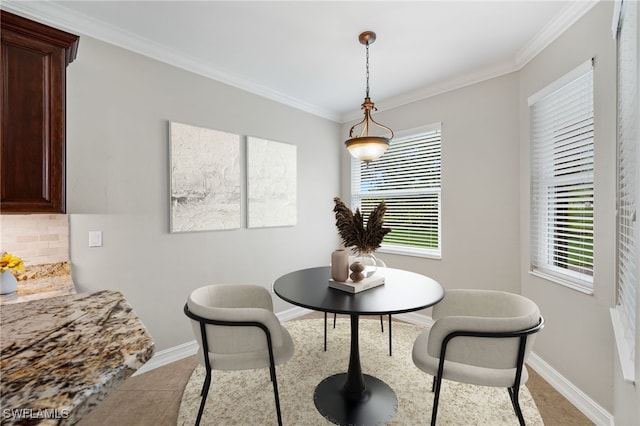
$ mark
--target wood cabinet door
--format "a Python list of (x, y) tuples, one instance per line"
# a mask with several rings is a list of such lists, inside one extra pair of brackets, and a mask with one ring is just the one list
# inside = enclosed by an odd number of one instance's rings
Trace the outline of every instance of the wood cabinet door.
[(67, 52), (67, 41), (60, 43), (54, 37), (57, 30), (3, 12), (2, 17), (1, 52), (2, 70), (0, 93), (1, 110), (0, 161), (0, 211), (23, 213), (65, 213), (65, 107)]

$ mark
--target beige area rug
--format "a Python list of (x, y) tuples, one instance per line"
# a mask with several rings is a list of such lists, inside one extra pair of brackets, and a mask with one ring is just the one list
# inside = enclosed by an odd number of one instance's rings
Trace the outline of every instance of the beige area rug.
[[(331, 425), (316, 409), (313, 401), (314, 389), (325, 377), (347, 371), (350, 345), (350, 325), (348, 319), (339, 319), (334, 330), (329, 321), (327, 353), (323, 351), (323, 319), (306, 319), (284, 323), (294, 339), (295, 353), (292, 359), (276, 368), (284, 425)], [(398, 400), (397, 412), (390, 425), (426, 425), (430, 423), (433, 395), (431, 391), (432, 377), (415, 367), (411, 358), (413, 344), (422, 327), (404, 323), (393, 322), (393, 357), (388, 357), (388, 335), (385, 321), (385, 333), (381, 332), (378, 319), (360, 318), (360, 354), (363, 373), (375, 376), (384, 381), (395, 390)], [(201, 424), (206, 425), (264, 425), (277, 424), (273, 391), (268, 369), (234, 372), (213, 371), (212, 382)], [(517, 420), (506, 389), (466, 385), (443, 380), (438, 413), (438, 425), (518, 425)], [(203, 366), (198, 366), (194, 371), (184, 391), (178, 418), (178, 425), (194, 425), (200, 401), (200, 392), (205, 375)], [(527, 387), (521, 386), (520, 402), (527, 425), (542, 425), (543, 421)]]

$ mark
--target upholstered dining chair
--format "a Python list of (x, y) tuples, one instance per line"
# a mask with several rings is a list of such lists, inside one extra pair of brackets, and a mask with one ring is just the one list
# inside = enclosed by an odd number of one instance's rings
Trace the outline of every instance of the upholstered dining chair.
[(544, 321), (536, 304), (532, 301), (520, 295), (500, 291), (455, 289), (445, 291), (444, 299), (433, 307), (432, 317), (435, 321), (431, 328), (422, 332), (415, 340), (412, 355), (414, 364), (421, 370), (434, 376), (432, 387), (434, 394), (431, 423), (435, 426), (442, 379), (477, 385), (507, 388), (512, 404), (520, 425), (525, 424), (519, 403), (519, 386), (527, 382), (528, 374), (524, 364), (531, 350), (535, 336), (544, 326)]
[(257, 369), (269, 367), (274, 394), (278, 424), (282, 426), (282, 421), (275, 366), (285, 362), (291, 358), (294, 352), (294, 346), (290, 334), (280, 323), (273, 311), (273, 303), (270, 293), (264, 288), (256, 285), (238, 284), (219, 284), (198, 288), (191, 293), (184, 307), (184, 312), (191, 320), (194, 334), (199, 346), (197, 359), (207, 370), (201, 393), (201, 401), (195, 425), (199, 425), (205, 405), (212, 377), (212, 370), (242, 370)]

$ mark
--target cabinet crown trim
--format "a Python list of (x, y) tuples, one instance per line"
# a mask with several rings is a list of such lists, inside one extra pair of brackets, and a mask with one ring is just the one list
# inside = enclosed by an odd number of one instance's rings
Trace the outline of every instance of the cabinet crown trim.
[(79, 41), (79, 36), (31, 20), (11, 13), (1, 9), (1, 22), (3, 30), (10, 30), (15, 33), (23, 35), (33, 39), (38, 39), (58, 47), (65, 49), (65, 60), (67, 66), (76, 59)]

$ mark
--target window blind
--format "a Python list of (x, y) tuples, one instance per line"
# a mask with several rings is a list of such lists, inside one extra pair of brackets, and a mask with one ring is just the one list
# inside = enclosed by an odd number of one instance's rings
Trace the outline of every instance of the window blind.
[(640, 134), (638, 89), (638, 60), (637, 23), (638, 3), (634, 1), (629, 2), (625, 1), (622, 5), (618, 36), (618, 99), (617, 110), (618, 114), (617, 133), (617, 253), (617, 308), (624, 335), (623, 339), (629, 342), (628, 362), (633, 365), (635, 361), (636, 322), (638, 282), (638, 226), (637, 222), (638, 188), (638, 138)]
[(531, 131), (531, 268), (533, 272), (549, 277), (563, 284), (589, 292), (593, 286), (593, 180), (594, 175), (593, 146), (594, 119), (593, 110), (593, 65), (588, 61), (545, 89), (530, 98)]
[(440, 256), (441, 230), (440, 225), (441, 163), (441, 132), (439, 124), (393, 140), (384, 156), (369, 164), (352, 159), (352, 208), (360, 208), (366, 218), (381, 200), (385, 200), (387, 207), (384, 225), (393, 229), (384, 238), (381, 251), (395, 252), (415, 255)]

